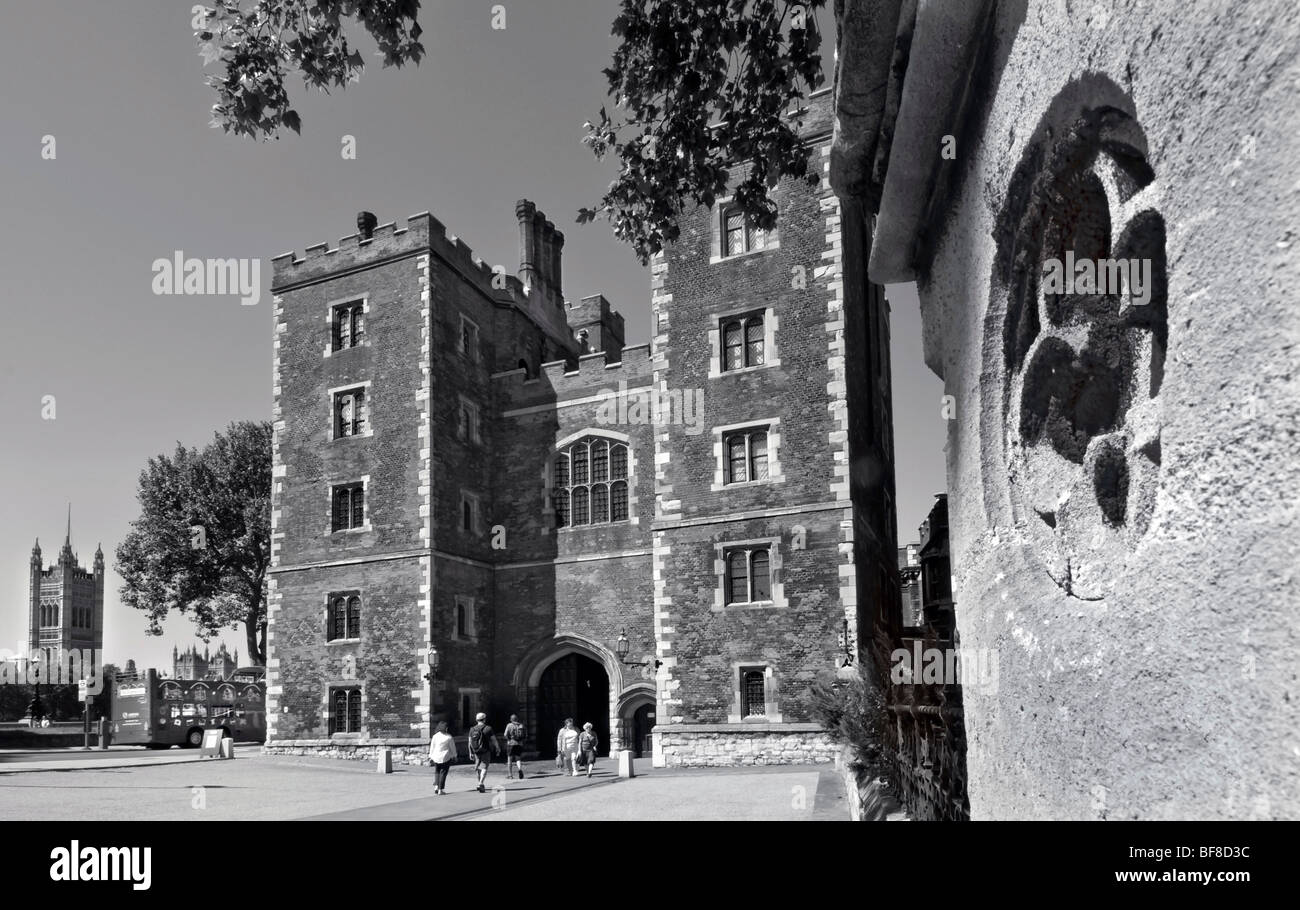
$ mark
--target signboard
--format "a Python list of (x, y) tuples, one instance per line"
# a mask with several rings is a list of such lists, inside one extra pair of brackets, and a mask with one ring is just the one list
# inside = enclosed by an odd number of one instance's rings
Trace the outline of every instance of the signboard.
[(89, 697), (88, 692), (88, 684), (86, 678), (79, 679), (78, 700), (83, 701), (87, 701)]
[(218, 728), (210, 728), (204, 730), (200, 751), (200, 757), (220, 757), (220, 750), (221, 744), (224, 734), (222, 730)]

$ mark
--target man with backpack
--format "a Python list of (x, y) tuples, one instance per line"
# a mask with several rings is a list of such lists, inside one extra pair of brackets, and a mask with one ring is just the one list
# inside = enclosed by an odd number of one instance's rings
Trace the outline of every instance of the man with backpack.
[(516, 714), (512, 714), (509, 722), (504, 731), (507, 753), (507, 773), (508, 779), (513, 779), (513, 764), (518, 763), (520, 780), (524, 779), (524, 770), (522, 764), (522, 755), (526, 737), (526, 731), (523, 725), (519, 722)]
[(477, 790), (481, 793), (485, 792), (485, 783), (492, 756), (500, 754), (500, 750), (494, 731), (486, 722), (486, 715), (481, 712), (476, 715), (476, 724), (470, 729), (468, 739), (469, 750), (474, 755), (475, 767), (478, 778)]

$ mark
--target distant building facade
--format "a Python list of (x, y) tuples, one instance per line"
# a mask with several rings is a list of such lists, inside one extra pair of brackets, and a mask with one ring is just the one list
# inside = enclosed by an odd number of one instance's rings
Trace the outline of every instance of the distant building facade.
[(901, 599), (889, 621), (889, 681), (886, 687), (895, 792), (910, 817), (916, 820), (968, 820), (970, 816), (966, 790), (966, 741), (962, 703), (963, 681), (982, 686), (996, 685), (996, 665), (961, 650), (951, 589), (946, 495), (940, 494), (919, 531), (920, 542), (899, 550), (900, 562), (909, 562), (903, 578), (908, 579), (919, 609), (913, 612), (910, 600)]
[(238, 666), (238, 650), (230, 655), (223, 641), (215, 652), (210, 652), (206, 646), (201, 655), (193, 643), (184, 651), (173, 648), (173, 677), (177, 679), (199, 680), (206, 679), (228, 680)]
[(901, 600), (902, 622), (904, 626), (921, 626), (922, 614), (920, 544), (912, 543), (898, 549), (898, 565)]
[(464, 732), (481, 709), (496, 721), (517, 712), (529, 730), (531, 749), (547, 753), (564, 718), (593, 722), (603, 745), (650, 754), (659, 766), (830, 761), (836, 750), (810, 712), (808, 685), (864, 642), (897, 594), (887, 304), (876, 288), (869, 307), (846, 312), (841, 284), (839, 206), (825, 178), (830, 129), (828, 92), (808, 101), (803, 130), (814, 180), (788, 180), (775, 189), (776, 229), (759, 231), (726, 201), (683, 217), (680, 240), (652, 263), (652, 343), (626, 347), (622, 317), (602, 295), (567, 303), (561, 290), (561, 235), (529, 201), (517, 205), (521, 260), (516, 276), (488, 266), (428, 213), (383, 226), (362, 212), (357, 235), (275, 259), (275, 424), (271, 586), (268, 613), (268, 748), (359, 755), (383, 745), (420, 753), (436, 721)]
[(83, 568), (71, 546), (71, 523), (69, 514), (67, 536), (54, 565), (45, 568), (38, 539), (35, 543), (30, 557), (28, 647), (33, 654), (38, 650), (102, 652), (104, 625), (104, 588), (105, 574), (102, 548), (97, 546), (91, 568)]

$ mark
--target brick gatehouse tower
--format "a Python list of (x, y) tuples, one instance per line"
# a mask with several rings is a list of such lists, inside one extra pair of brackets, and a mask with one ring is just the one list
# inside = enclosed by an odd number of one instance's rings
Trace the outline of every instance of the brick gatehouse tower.
[(481, 709), (499, 729), (512, 711), (526, 721), (534, 751), (553, 754), (555, 733), (565, 717), (595, 724), (604, 748), (629, 748), (666, 766), (827, 761), (833, 750), (807, 704), (809, 683), (857, 656), (885, 602), (897, 600), (887, 306), (878, 289), (845, 313), (838, 203), (824, 178), (831, 132), (829, 91), (811, 97), (801, 119), (814, 181), (784, 181), (775, 191), (779, 220), (773, 231), (758, 231), (724, 201), (683, 218), (680, 240), (652, 263), (652, 342), (625, 347), (623, 318), (602, 295), (567, 302), (562, 292), (562, 234), (527, 200), (516, 206), (520, 251), (517, 275), (484, 263), (428, 213), (384, 225), (362, 212), (355, 236), (275, 258), (274, 469), (267, 748), (367, 755), (380, 745), (421, 753), (440, 719), (462, 734)]

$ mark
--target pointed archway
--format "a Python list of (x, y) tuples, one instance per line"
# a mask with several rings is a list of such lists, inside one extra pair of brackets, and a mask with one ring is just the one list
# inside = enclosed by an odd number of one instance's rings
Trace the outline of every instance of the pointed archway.
[(536, 692), (538, 730), (537, 735), (538, 753), (544, 757), (554, 757), (556, 735), (566, 719), (572, 719), (576, 728), (581, 730), (585, 723), (591, 723), (600, 743), (598, 755), (608, 755), (610, 746), (610, 687), (608, 674), (600, 663), (580, 653), (570, 652), (551, 662), (541, 674)]
[(565, 718), (572, 717), (580, 729), (583, 722), (591, 722), (600, 740), (599, 754), (606, 755), (622, 746), (621, 728), (615, 708), (616, 696), (624, 690), (624, 668), (603, 644), (583, 636), (564, 634), (536, 641), (521, 657), (512, 676), (518, 702), (524, 709), (529, 738), (527, 750), (543, 757), (554, 757), (556, 736)]

